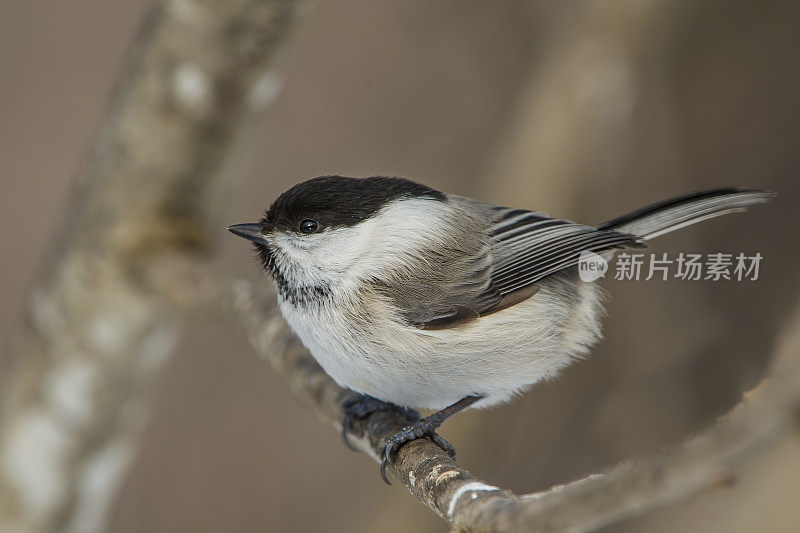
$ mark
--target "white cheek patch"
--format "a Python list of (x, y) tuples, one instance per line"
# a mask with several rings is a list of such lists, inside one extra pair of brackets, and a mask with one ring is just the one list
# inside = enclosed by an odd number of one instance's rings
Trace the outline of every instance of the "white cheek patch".
[(275, 256), (279, 263), (289, 263), (281, 266), (316, 277), (328, 274), (332, 275), (345, 269), (355, 259), (354, 254), (360, 247), (353, 242), (352, 235), (355, 231), (351, 228), (338, 228), (311, 235), (275, 234), (271, 243), (280, 252)]
[(306, 235), (283, 233), (274, 234), (269, 238), (270, 244), (279, 250), (276, 258), (279, 263), (285, 261), (292, 263), (283, 266), (310, 278), (332, 282), (374, 275), (388, 268), (401, 268), (409, 255), (417, 256), (419, 251), (434, 236), (440, 233), (445, 228), (445, 217), (449, 212), (447, 204), (431, 199), (401, 199), (389, 203), (374, 216), (354, 226), (328, 229), (316, 234)]
[(436, 200), (419, 198), (398, 200), (390, 203), (375, 216), (355, 227), (359, 233), (353, 240), (361, 252), (356, 261), (352, 261), (353, 275), (366, 276), (374, 275), (388, 269), (405, 268), (408, 263), (408, 256), (419, 258), (420, 252), (429, 246), (431, 240), (442, 234), (446, 228), (446, 219), (451, 209), (448, 204)]

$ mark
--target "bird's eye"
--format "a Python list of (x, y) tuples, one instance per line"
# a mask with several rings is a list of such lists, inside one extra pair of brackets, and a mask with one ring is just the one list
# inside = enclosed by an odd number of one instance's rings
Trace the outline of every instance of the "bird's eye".
[(301, 232), (307, 234), (311, 234), (317, 232), (319, 228), (319, 225), (317, 221), (312, 219), (305, 219), (300, 222), (299, 228)]

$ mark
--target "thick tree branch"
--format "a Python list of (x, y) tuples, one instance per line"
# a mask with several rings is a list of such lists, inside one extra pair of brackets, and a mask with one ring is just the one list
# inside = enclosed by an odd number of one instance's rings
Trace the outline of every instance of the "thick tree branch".
[(11, 371), (3, 380), (3, 410), (0, 425), (0, 531), (92, 531), (101, 527), (102, 517), (135, 448), (155, 370), (174, 344), (180, 310), (193, 307), (209, 287), (206, 266), (212, 250), (212, 234), (220, 235), (219, 212), (232, 187), (232, 173), (224, 172), (236, 144), (276, 92), (278, 63), (303, 2), (283, 0), (168, 0), (153, 7), (135, 42), (86, 169), (86, 176), (44, 275), (35, 290)]
[[(639, 461), (624, 463), (611, 470), (537, 493), (519, 496), (477, 480), (427, 439), (415, 441), (401, 448), (393, 472), (419, 500), (451, 524), (453, 531), (590, 531), (659, 506), (683, 500), (703, 490), (727, 483), (733, 474), (733, 469), (765, 448), (788, 432), (797, 430), (800, 411), (800, 309), (787, 326), (787, 334), (777, 349), (769, 375), (728, 414), (713, 426), (670, 452)], [(290, 384), (294, 392), (317, 411), (322, 418), (341, 428), (341, 403), (350, 393), (336, 385), (312, 359), (287, 329), (275, 308), (273, 295), (257, 296), (262, 291), (245, 282), (238, 282), (231, 287), (229, 306), (236, 320), (243, 325), (256, 351), (267, 359)], [(378, 413), (354, 427), (353, 439), (363, 451), (377, 461), (385, 438), (408, 422), (394, 414)]]

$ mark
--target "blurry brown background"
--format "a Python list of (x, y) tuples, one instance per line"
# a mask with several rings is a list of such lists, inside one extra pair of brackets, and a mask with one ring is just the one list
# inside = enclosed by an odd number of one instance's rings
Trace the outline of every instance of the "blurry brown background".
[[(486, 482), (529, 493), (678, 442), (729, 408), (760, 377), (784, 316), (797, 304), (800, 154), (799, 3), (791, 1), (683, 1), (527, 2), (342, 0), (317, 4), (302, 24), (287, 59), (283, 89), (241, 165), (248, 178), (230, 211), (230, 223), (254, 220), (278, 193), (301, 179), (325, 173), (403, 175), (449, 191), (594, 224), (668, 195), (722, 184), (774, 189), (780, 196), (771, 206), (694, 227), (658, 240), (651, 248), (658, 252), (760, 252), (764, 258), (759, 282), (604, 282), (612, 293), (605, 337), (590, 359), (572, 367), (556, 382), (543, 384), (509, 406), (461, 415), (442, 431), (458, 447), (460, 463)], [(140, 453), (114, 507), (109, 531), (441, 531), (444, 525), (401, 488), (383, 486), (374, 463), (341, 447), (337, 433), (296, 402), (286, 387), (235, 332), (220, 324), (195, 322), (162, 376), (154, 413)], [(40, 1), (0, 3), (0, 231), (3, 259), (0, 331), (6, 349), (19, 322), (26, 286), (40, 269), (105, 108), (105, 101), (147, 2)], [(750, 465), (735, 486), (612, 528), (616, 531), (799, 531), (800, 439), (794, 438)], [(223, 266), (255, 280), (259, 275), (247, 249), (220, 228)], [(301, 472), (310, 458), (317, 468)]]

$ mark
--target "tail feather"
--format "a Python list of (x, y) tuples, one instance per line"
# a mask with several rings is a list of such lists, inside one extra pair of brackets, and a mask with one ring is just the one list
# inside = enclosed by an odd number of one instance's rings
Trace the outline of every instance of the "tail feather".
[(766, 202), (776, 195), (768, 191), (733, 188), (721, 188), (691, 193), (653, 204), (599, 225), (597, 229), (604, 230), (609, 229), (638, 236), (644, 241), (699, 222), (729, 213), (742, 211), (750, 206)]

